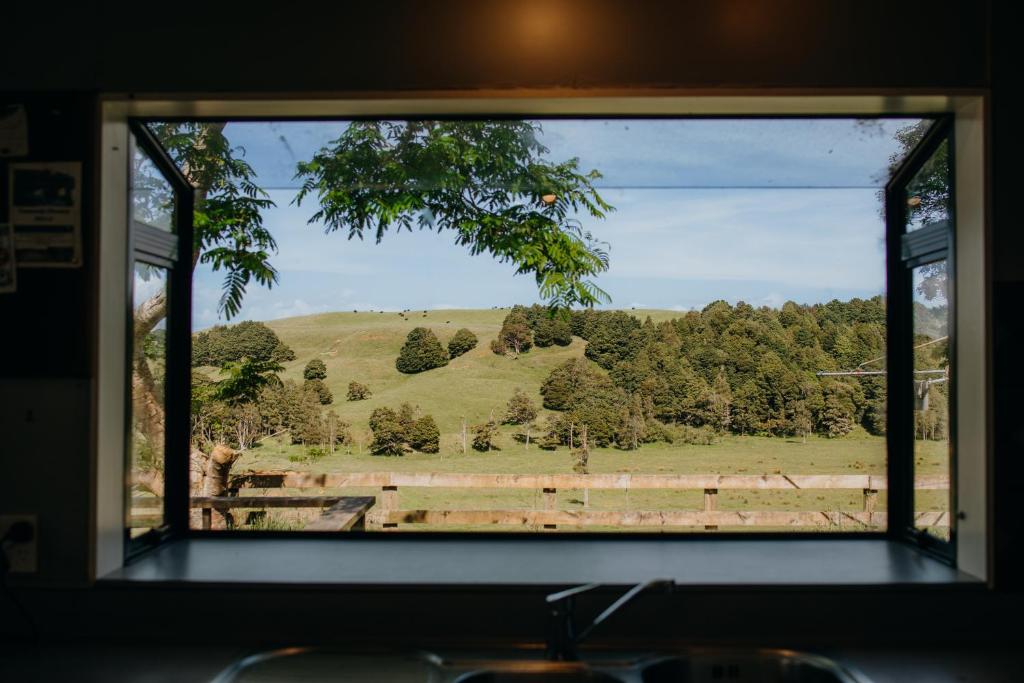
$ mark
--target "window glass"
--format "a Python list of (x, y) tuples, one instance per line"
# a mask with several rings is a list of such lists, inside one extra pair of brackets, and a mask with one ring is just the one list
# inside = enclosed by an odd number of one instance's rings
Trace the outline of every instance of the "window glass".
[(915, 526), (943, 540), (950, 540), (950, 422), (949, 399), (949, 313), (947, 293), (947, 260), (942, 260), (913, 269), (914, 301), (913, 337), (914, 351), (914, 478), (915, 482), (914, 499)]
[(164, 517), (165, 410), (166, 329), (165, 320), (167, 300), (167, 270), (136, 261), (133, 282), (133, 306), (135, 325), (131, 353), (131, 407), (129, 455), (130, 502), (128, 524), (133, 536), (163, 525)]
[(134, 223), (173, 233), (175, 222), (174, 217), (175, 199), (173, 189), (148, 156), (137, 145), (133, 145), (131, 187), (132, 218)]
[(951, 209), (951, 198), (949, 178), (948, 151), (948, 140), (942, 142), (934, 153), (909, 183), (906, 190), (907, 214), (907, 231), (911, 232), (949, 220)]

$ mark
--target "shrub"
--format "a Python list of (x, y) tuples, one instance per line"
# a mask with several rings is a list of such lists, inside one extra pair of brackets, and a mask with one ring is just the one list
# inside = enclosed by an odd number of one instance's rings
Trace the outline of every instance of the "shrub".
[(506, 424), (520, 425), (532, 422), (538, 416), (538, 409), (532, 400), (522, 390), (517, 388), (508, 402), (504, 422)]
[(416, 409), (409, 403), (403, 403), (397, 411), (385, 407), (377, 408), (372, 412), (369, 422), (374, 437), (369, 450), (376, 455), (403, 455), (407, 450), (407, 446), (411, 449), (427, 453), (436, 453), (439, 449), (440, 432), (433, 417), (428, 415), (416, 418)]
[(369, 387), (354, 380), (349, 383), (347, 393), (347, 401), (355, 401), (368, 399), (372, 394)]
[(407, 435), (409, 444), (413, 449), (427, 453), (437, 453), (439, 450), (439, 442), (440, 434), (438, 426), (431, 416), (427, 415), (413, 421), (409, 427)]
[(454, 359), (466, 353), (476, 347), (478, 343), (478, 337), (466, 328), (461, 328), (455, 334), (448, 343), (448, 351), (450, 358)]
[(483, 452), (498, 449), (495, 443), (497, 435), (497, 431), (496, 426), (493, 421), (490, 421), (473, 426), (474, 435), (472, 442), (472, 446), (475, 450)]
[(422, 327), (417, 327), (410, 332), (396, 360), (396, 367), (401, 373), (413, 374), (444, 366), (448, 364), (448, 355), (432, 331)]
[(569, 345), (572, 340), (572, 331), (568, 322), (560, 318), (544, 317), (537, 322), (534, 328), (534, 343), (539, 347), (548, 347), (552, 345), (565, 346)]
[(382, 407), (374, 410), (371, 415), (369, 422), (373, 435), (373, 439), (369, 447), (370, 452), (375, 455), (403, 455), (405, 451), (405, 435), (397, 413), (389, 408)]
[(306, 379), (303, 386), (305, 391), (314, 393), (321, 405), (330, 405), (333, 401), (333, 394), (321, 379)]
[(245, 357), (260, 361), (288, 362), (295, 359), (295, 353), (264, 323), (252, 321), (244, 321), (233, 326), (216, 326), (193, 335), (193, 352), (192, 363), (193, 367), (206, 366), (221, 366), (228, 362), (236, 362)]
[(322, 380), (326, 379), (327, 371), (325, 363), (319, 359), (313, 359), (308, 362), (304, 369), (303, 374), (304, 379), (309, 380)]

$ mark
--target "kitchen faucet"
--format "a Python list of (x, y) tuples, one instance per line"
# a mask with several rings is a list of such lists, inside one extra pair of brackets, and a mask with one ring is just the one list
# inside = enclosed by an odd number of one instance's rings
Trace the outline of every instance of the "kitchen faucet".
[(575, 625), (574, 611), (575, 597), (580, 594), (602, 586), (598, 583), (590, 583), (551, 594), (546, 597), (549, 613), (546, 656), (550, 661), (579, 661), (577, 646), (594, 631), (594, 629), (636, 596), (649, 588), (662, 587), (671, 592), (675, 584), (672, 579), (652, 579), (634, 586), (616, 600), (583, 629), (577, 633)]

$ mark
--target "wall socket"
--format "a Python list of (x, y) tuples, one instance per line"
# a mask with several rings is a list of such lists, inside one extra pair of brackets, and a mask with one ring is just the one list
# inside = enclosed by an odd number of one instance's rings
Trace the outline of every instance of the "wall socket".
[(34, 531), (32, 540), (28, 542), (15, 544), (9, 547), (7, 553), (11, 574), (37, 573), (37, 557), (38, 523), (37, 516), (33, 514), (0, 514), (0, 539), (6, 533), (9, 527), (18, 522), (27, 522), (32, 525)]

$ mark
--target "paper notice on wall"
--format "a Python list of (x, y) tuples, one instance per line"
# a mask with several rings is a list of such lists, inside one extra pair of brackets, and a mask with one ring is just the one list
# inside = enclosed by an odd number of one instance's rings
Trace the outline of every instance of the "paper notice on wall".
[(29, 150), (28, 145), (28, 136), (27, 117), (23, 105), (0, 105), (0, 157), (11, 157), (26, 156)]
[(18, 163), (10, 165), (10, 204), (9, 221), (13, 227), (15, 255), (18, 268), (39, 267), (79, 267), (82, 261), (81, 232), (81, 162), (41, 162), (37, 163)]
[(13, 238), (13, 232), (9, 223), (0, 223), (0, 293), (8, 293), (16, 291), (16, 274), (17, 276)]

